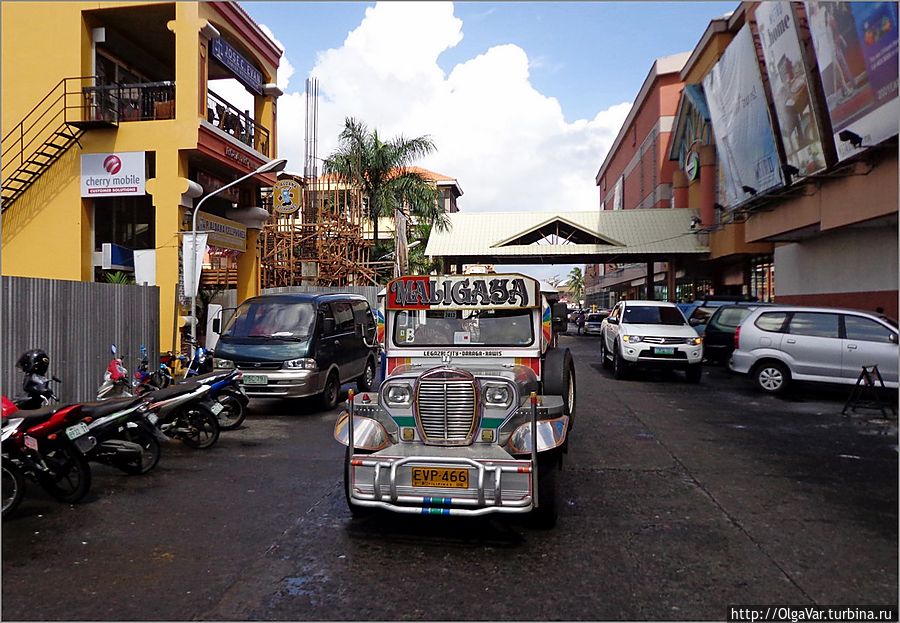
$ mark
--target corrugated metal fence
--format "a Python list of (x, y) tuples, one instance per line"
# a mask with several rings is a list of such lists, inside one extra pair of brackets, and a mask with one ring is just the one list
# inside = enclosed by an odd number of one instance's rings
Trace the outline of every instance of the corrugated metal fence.
[(111, 355), (109, 349), (112, 343), (116, 344), (131, 375), (139, 361), (141, 343), (148, 348), (150, 362), (158, 362), (159, 332), (159, 292), (157, 287), (95, 283), (3, 276), (2, 281), (2, 321), (0, 325), (2, 340), (2, 352), (0, 364), (0, 390), (9, 397), (22, 395), (22, 373), (14, 365), (20, 354), (32, 348), (42, 348), (50, 356), (50, 372), (63, 381), (56, 391), (63, 402), (93, 400)]

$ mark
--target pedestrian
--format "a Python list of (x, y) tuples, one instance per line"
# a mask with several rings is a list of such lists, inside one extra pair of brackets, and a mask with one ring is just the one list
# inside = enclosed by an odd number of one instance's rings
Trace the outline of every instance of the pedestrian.
[(585, 324), (585, 316), (584, 311), (580, 311), (577, 317), (576, 321), (577, 327), (577, 331), (578, 335), (582, 335), (582, 330)]

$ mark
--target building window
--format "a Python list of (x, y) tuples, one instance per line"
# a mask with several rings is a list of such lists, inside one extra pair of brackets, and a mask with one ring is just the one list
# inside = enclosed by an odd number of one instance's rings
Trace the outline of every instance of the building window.
[(155, 212), (150, 195), (138, 196), (114, 197), (94, 199), (94, 251), (100, 251), (103, 243), (111, 243), (131, 249), (155, 249)]

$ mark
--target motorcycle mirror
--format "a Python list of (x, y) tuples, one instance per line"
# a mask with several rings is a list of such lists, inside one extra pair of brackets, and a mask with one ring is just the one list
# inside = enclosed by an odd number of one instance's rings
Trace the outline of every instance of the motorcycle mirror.
[(53, 375), (52, 380), (58, 383), (60, 383), (62, 382), (58, 377), (54, 376)]
[(117, 353), (117, 348), (115, 344), (111, 344), (110, 350), (111, 354), (116, 355)]

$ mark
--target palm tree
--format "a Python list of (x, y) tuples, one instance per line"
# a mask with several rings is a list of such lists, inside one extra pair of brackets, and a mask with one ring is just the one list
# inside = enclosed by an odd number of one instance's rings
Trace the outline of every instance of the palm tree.
[(584, 279), (582, 269), (576, 266), (572, 268), (568, 276), (568, 288), (573, 295), (577, 303), (580, 303), (582, 295), (584, 291)]
[(324, 161), (323, 172), (336, 176), (344, 182), (358, 186), (368, 200), (368, 216), (372, 220), (374, 241), (378, 243), (378, 218), (382, 216), (393, 216), (396, 209), (415, 221), (436, 225), (441, 230), (448, 226), (449, 220), (437, 200), (436, 189), (432, 183), (418, 172), (408, 168), (414, 161), (435, 151), (435, 147), (430, 137), (424, 136), (408, 139), (401, 136), (385, 141), (381, 140), (376, 129), (370, 132), (365, 124), (349, 116), (345, 121), (345, 127), (340, 135), (338, 148)]

